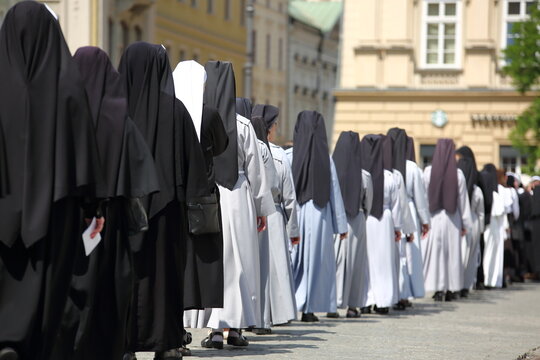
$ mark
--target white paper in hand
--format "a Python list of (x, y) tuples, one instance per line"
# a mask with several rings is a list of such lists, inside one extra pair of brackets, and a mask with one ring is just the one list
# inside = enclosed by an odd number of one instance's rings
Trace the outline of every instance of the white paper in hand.
[(101, 240), (101, 236), (99, 233), (92, 239), (90, 236), (96, 227), (96, 218), (94, 217), (89, 227), (84, 231), (82, 235), (85, 251), (86, 256), (89, 256), (96, 247), (100, 242)]

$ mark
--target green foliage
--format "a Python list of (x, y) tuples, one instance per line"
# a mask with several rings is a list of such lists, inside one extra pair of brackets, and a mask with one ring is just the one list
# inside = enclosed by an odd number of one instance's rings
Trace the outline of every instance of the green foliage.
[[(512, 78), (513, 84), (520, 93), (524, 93), (533, 89), (540, 84), (540, 9), (537, 2), (531, 8), (530, 18), (526, 21), (513, 24), (513, 30), (517, 34), (513, 44), (507, 46), (504, 52), (506, 61), (506, 65), (503, 69), (504, 73)], [(528, 156), (528, 165), (523, 169), (529, 173), (533, 173), (537, 158), (540, 158), (540, 152), (537, 144), (540, 144), (540, 99), (537, 98), (517, 119), (516, 127), (511, 131), (510, 138), (513, 146), (519, 149), (521, 153)]]

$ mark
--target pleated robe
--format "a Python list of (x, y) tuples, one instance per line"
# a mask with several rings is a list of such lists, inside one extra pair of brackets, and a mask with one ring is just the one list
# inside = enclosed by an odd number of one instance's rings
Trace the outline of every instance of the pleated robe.
[(481, 235), (484, 230), (484, 220), (485, 216), (484, 203), (484, 197), (482, 191), (478, 186), (474, 185), (474, 187), (471, 202), (471, 211), (472, 231), (464, 236), (462, 238), (462, 258), (464, 266), (464, 289), (471, 289), (476, 280), (477, 270), (480, 263), (480, 241)]
[(270, 258), (269, 287), (270, 324), (275, 325), (284, 324), (291, 320), (296, 320), (296, 303), (291, 259), (289, 250), (290, 238), (299, 237), (296, 196), (292, 176), (292, 170), (284, 150), (280, 147), (270, 143), (270, 148), (278, 178), (279, 193), (274, 196), (276, 212), (268, 216), (267, 223), (268, 227)]
[[(330, 199), (325, 208), (320, 208), (311, 200), (299, 206), (299, 221), (301, 242), (298, 246), (294, 247), (292, 252), (297, 310), (304, 313), (325, 312), (337, 312), (336, 285), (336, 266), (333, 242), (333, 235), (346, 233), (348, 229), (347, 220), (338, 179), (333, 161), (330, 157), (331, 178)], [(288, 152), (290, 159), (292, 164), (292, 152)]]
[[(458, 198), (456, 211), (452, 214), (448, 214), (444, 209), (431, 214), (431, 228), (426, 241), (425, 259), (424, 266), (425, 288), (427, 292), (446, 291), (459, 291), (463, 289), (464, 269), (461, 254), (461, 229), (465, 228), (470, 233), (472, 230), (470, 203), (469, 202), (465, 177), (462, 171), (458, 168)], [(424, 180), (427, 193), (429, 188), (431, 173), (431, 165), (424, 170)]]
[(258, 141), (250, 121), (237, 114), (238, 158), (239, 177), (235, 186), (232, 191), (220, 186), (223, 233), (224, 283), (224, 304), (223, 308), (212, 309), (206, 326), (213, 328), (235, 328), (262, 327), (262, 323), (259, 245), (257, 227), (257, 216), (267, 216), (275, 212), (270, 186), (267, 182), (265, 167), (259, 148)]
[(367, 300), (368, 287), (369, 281), (369, 268), (367, 254), (366, 216), (371, 210), (373, 195), (373, 186), (371, 176), (368, 171), (362, 170), (361, 208), (358, 214), (353, 218), (347, 216), (348, 228), (348, 235), (346, 239), (340, 241), (339, 236), (335, 237), (334, 242), (336, 261), (336, 274), (337, 308), (349, 308), (364, 307)]
[(398, 301), (398, 280), (396, 257), (395, 231), (400, 230), (402, 225), (401, 204), (400, 204), (398, 184), (396, 182), (396, 178), (392, 172), (384, 169), (384, 184), (383, 213), (381, 219), (378, 219), (372, 215), (368, 216), (366, 225), (367, 235), (367, 249), (369, 269), (369, 275), (368, 298), (366, 302), (366, 306), (375, 305), (380, 308), (388, 307), (394, 304)]
[(406, 164), (407, 168), (407, 179), (406, 183), (407, 195), (407, 202), (414, 220), (415, 229), (414, 236), (414, 240), (405, 244), (406, 265), (406, 272), (400, 272), (400, 283), (402, 282), (401, 276), (408, 277), (410, 286), (410, 296), (416, 298), (421, 298), (425, 296), (423, 268), (422, 243), (421, 234), (421, 224), (430, 224), (430, 216), (428, 203), (422, 173), (417, 164), (411, 161), (407, 160)]
[(507, 235), (506, 230), (509, 226), (506, 214), (504, 195), (500, 193), (503, 187), (499, 184), (498, 191), (493, 193), (493, 200), (490, 223), (486, 228), (484, 232), (484, 254), (483, 259), (484, 285), (491, 287), (502, 287), (503, 283), (504, 244)]
[[(267, 228), (263, 231), (258, 233), (259, 241), (260, 276), (260, 290), (262, 327), (269, 329), (271, 326), (271, 317), (269, 287), (270, 257), (269, 227), (267, 222)], [(269, 184), (273, 199), (279, 193), (278, 176), (269, 147), (262, 141), (258, 139), (258, 143), (265, 170), (266, 182)]]

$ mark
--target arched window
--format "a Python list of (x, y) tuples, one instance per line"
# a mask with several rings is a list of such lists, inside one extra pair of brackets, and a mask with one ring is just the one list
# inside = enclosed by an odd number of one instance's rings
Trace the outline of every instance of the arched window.
[(121, 24), (122, 36), (122, 44), (123, 50), (125, 50), (129, 44), (129, 29), (128, 25), (124, 22), (122, 20)]
[(142, 39), (143, 35), (141, 27), (137, 25), (134, 27), (135, 39), (137, 41), (142, 41)]

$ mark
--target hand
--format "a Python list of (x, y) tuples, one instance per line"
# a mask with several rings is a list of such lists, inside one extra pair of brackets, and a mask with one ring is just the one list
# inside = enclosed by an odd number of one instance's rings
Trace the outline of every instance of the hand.
[(300, 237), (299, 236), (297, 237), (292, 237), (290, 238), (291, 240), (292, 245), (298, 245), (300, 241)]
[(348, 232), (340, 234), (340, 240), (343, 240), (347, 238), (348, 234)]
[(422, 235), (422, 239), (426, 237), (430, 229), (430, 225), (428, 224), (422, 224), (421, 229)]
[(464, 228), (462, 228), (460, 234), (460, 236), (465, 236), (467, 234), (467, 230)]
[[(99, 233), (103, 230), (105, 222), (105, 221), (104, 217), (98, 217), (100, 218), (96, 218), (96, 225), (95, 229), (91, 232), (90, 237), (92, 239)], [(90, 225), (93, 219), (84, 218), (87, 225)]]
[(262, 231), (266, 230), (267, 226), (266, 225), (266, 216), (260, 216), (262, 217), (257, 217), (257, 228), (258, 232), (262, 232)]
[(415, 234), (411, 234), (406, 237), (408, 243), (409, 242), (413, 242), (415, 238), (414, 235)]
[(396, 230), (395, 233), (395, 241), (398, 242), (401, 240), (402, 234), (400, 230)]

